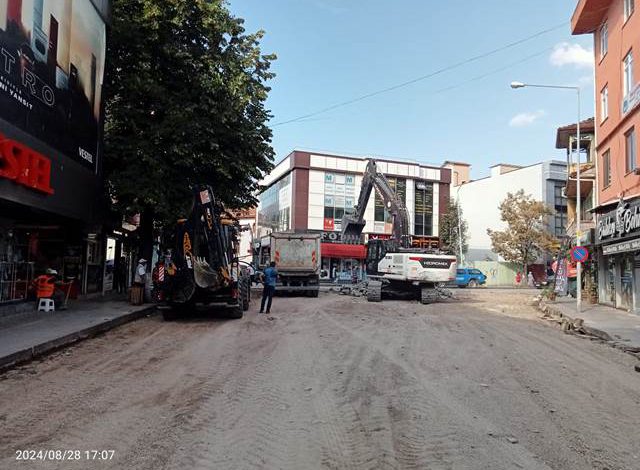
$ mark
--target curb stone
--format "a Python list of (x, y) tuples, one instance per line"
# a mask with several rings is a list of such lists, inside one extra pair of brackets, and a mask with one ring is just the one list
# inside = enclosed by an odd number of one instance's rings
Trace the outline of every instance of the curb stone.
[(43, 356), (59, 349), (95, 336), (153, 313), (156, 309), (156, 305), (152, 305), (133, 312), (113, 318), (58, 338), (53, 339), (16, 352), (4, 357), (0, 357), (0, 374), (19, 365), (29, 362), (38, 357)]
[(538, 309), (543, 312), (547, 316), (551, 317), (560, 323), (564, 332), (569, 333), (574, 332), (595, 337), (607, 342), (616, 342), (609, 334), (602, 330), (584, 325), (584, 320), (578, 317), (572, 317), (563, 313), (558, 309), (541, 300), (538, 303)]
[(563, 313), (558, 309), (540, 299), (537, 304), (537, 308), (544, 313), (543, 317), (548, 317), (552, 320), (560, 323), (562, 330), (567, 334), (571, 334), (582, 335), (601, 340), (610, 346), (632, 355), (640, 360), (640, 348), (630, 346), (611, 337), (609, 334), (602, 330), (584, 325), (584, 320), (580, 318), (573, 318)]

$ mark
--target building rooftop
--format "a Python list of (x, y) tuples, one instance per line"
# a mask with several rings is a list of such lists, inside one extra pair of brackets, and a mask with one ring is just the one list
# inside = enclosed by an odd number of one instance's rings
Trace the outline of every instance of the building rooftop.
[(613, 0), (580, 0), (577, 5), (571, 20), (571, 26), (572, 34), (576, 35), (594, 32), (601, 25), (606, 14)]
[[(569, 146), (569, 138), (577, 133), (577, 123), (568, 125), (557, 128), (556, 145), (556, 149), (567, 149)], [(595, 130), (595, 119), (592, 117), (580, 122), (581, 140), (583, 135), (594, 134)]]

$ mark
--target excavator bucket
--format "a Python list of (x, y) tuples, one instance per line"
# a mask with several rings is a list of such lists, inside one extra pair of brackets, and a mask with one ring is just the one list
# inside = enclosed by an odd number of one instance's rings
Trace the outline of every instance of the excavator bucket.
[(193, 268), (195, 283), (201, 288), (217, 288), (221, 283), (222, 279), (218, 272), (214, 271), (209, 264), (204, 258), (196, 257), (194, 260), (194, 270)]
[(342, 222), (342, 239), (343, 243), (347, 243), (356, 244), (360, 243), (362, 233), (366, 222), (362, 221), (351, 220), (345, 216)]

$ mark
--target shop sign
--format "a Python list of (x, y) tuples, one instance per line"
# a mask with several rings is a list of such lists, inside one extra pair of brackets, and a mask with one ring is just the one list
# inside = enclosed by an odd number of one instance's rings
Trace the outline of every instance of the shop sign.
[(636, 239), (609, 245), (603, 246), (603, 255), (609, 255), (626, 252), (640, 250), (640, 239)]
[(630, 203), (621, 200), (615, 210), (599, 217), (597, 228), (597, 239), (598, 243), (603, 243), (610, 240), (622, 239), (634, 234), (640, 232), (640, 205), (637, 200)]
[(106, 26), (93, 2), (85, 0), (67, 1), (12, 0), (0, 2), (0, 86), (0, 118), (59, 151), (95, 172), (98, 151), (99, 131), (102, 115), (102, 87), (105, 62)]
[(555, 279), (555, 293), (562, 295), (566, 295), (568, 288), (568, 281), (567, 260), (563, 258), (557, 263), (557, 267)]
[(28, 147), (16, 141), (5, 138), (0, 132), (0, 178), (8, 179), (18, 184), (43, 193), (51, 195), (55, 191), (50, 187), (51, 177), (51, 163), (50, 159)]
[(324, 218), (324, 222), (323, 229), (326, 231), (331, 231), (335, 230), (334, 218)]
[(329, 243), (341, 243), (342, 241), (342, 234), (341, 232), (331, 231), (325, 231), (323, 232), (322, 233), (322, 242)]

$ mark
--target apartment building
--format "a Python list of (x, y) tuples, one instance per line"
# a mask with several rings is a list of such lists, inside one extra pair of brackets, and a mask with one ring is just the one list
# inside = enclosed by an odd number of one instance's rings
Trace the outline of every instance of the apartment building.
[(599, 301), (627, 310), (640, 311), (640, 196), (640, 173), (637, 154), (637, 136), (640, 131), (640, 86), (636, 62), (640, 54), (640, 13), (635, 13), (635, 0), (579, 0), (572, 18), (572, 34), (593, 34), (595, 61), (596, 112), (595, 118), (597, 183), (596, 230), (595, 234), (599, 269)]

